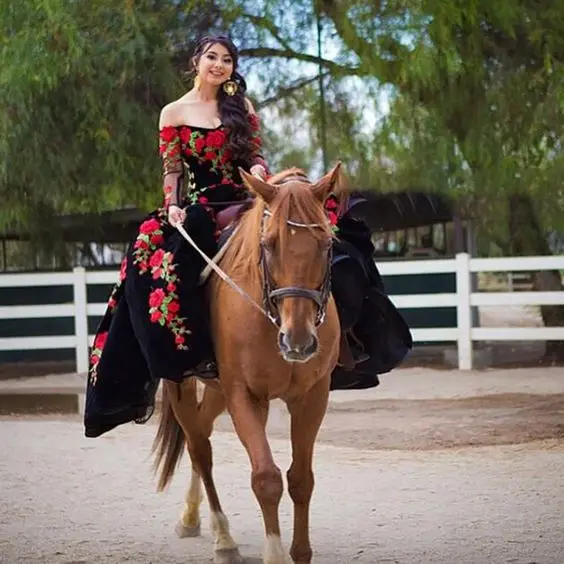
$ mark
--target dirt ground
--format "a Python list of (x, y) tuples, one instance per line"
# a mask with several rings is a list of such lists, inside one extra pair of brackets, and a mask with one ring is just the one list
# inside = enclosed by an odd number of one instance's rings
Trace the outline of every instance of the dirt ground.
[[(315, 457), (316, 483), (311, 519), (314, 564), (432, 563), (443, 564), (562, 564), (564, 554), (564, 394), (506, 393), (479, 397), (398, 399), (391, 394), (386, 400), (333, 401), (323, 426)], [(205, 503), (202, 538), (179, 540), (172, 530), (180, 511), (189, 473), (186, 459), (168, 492), (156, 494), (149, 449), (155, 431), (156, 417), (144, 426), (126, 425), (99, 439), (84, 439), (79, 416), (48, 416), (0, 417), (0, 562), (8, 564), (33, 563), (82, 564), (150, 564), (211, 563), (212, 547)], [(220, 494), (235, 537), (248, 564), (258, 564), (262, 545), (262, 521), (249, 485), (249, 462), (226, 417), (220, 418), (214, 438), (215, 473)], [(282, 405), (274, 402), (268, 426), (276, 459), (283, 471), (289, 467), (288, 420)], [(285, 546), (291, 539), (291, 505), (286, 494), (280, 508)]]

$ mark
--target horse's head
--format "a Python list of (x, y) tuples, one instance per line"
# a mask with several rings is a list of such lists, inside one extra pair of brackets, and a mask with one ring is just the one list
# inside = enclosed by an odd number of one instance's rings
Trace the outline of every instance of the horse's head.
[(241, 171), (244, 182), (257, 197), (254, 211), (261, 216), (260, 239), (260, 261), (262, 276), (264, 308), (279, 328), (278, 344), (283, 357), (290, 362), (307, 362), (318, 350), (317, 327), (323, 322), (330, 295), (330, 275), (333, 232), (325, 212), (324, 203), (338, 181), (340, 173), (340, 163), (332, 171), (315, 183), (311, 183), (301, 170), (292, 169), (273, 176), (268, 183)]

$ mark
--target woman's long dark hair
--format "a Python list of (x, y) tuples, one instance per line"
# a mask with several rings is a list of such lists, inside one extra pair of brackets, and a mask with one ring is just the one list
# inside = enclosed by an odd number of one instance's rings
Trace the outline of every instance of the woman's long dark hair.
[(233, 60), (233, 72), (230, 80), (234, 80), (238, 84), (237, 92), (231, 97), (220, 87), (218, 94), (218, 106), (221, 122), (229, 132), (229, 140), (227, 147), (231, 152), (234, 159), (239, 160), (249, 168), (251, 164), (255, 147), (251, 140), (252, 136), (252, 131), (245, 100), (247, 86), (243, 76), (237, 70), (239, 54), (237, 48), (228, 36), (223, 35), (210, 35), (202, 37), (196, 45), (193, 57), (194, 68), (196, 68), (201, 57), (213, 44), (220, 44), (228, 50)]

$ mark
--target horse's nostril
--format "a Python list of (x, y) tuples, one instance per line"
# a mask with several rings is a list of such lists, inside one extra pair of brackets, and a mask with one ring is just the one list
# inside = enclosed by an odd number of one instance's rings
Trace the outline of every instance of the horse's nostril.
[(291, 347), (287, 334), (282, 332), (279, 332), (278, 339), (279, 343), (279, 347), (282, 352), (287, 352), (291, 350)]
[(310, 341), (307, 345), (304, 350), (304, 353), (311, 355), (318, 351), (318, 340), (316, 336), (312, 334), (310, 337)]

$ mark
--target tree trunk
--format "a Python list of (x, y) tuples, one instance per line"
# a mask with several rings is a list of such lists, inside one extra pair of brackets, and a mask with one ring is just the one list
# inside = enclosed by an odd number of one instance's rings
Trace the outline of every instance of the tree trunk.
[[(530, 195), (517, 193), (511, 195), (509, 199), (510, 213), (510, 237), (512, 254), (516, 256), (541, 256), (552, 255), (547, 239), (541, 228)], [(559, 271), (540, 271), (533, 274), (533, 290), (538, 291), (560, 291), (564, 289)], [(543, 324), (548, 327), (564, 326), (564, 306), (554, 305), (540, 307)], [(564, 361), (564, 341), (548, 341), (546, 347), (545, 360), (555, 363)]]

